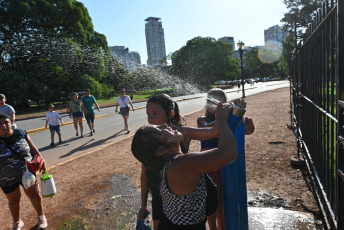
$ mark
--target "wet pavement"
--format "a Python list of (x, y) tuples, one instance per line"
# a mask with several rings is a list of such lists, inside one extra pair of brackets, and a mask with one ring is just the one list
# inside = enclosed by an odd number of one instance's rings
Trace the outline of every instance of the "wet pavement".
[[(98, 192), (104, 193), (103, 200), (95, 204), (93, 208), (78, 214), (79, 217), (72, 220), (65, 221), (57, 228), (58, 230), (67, 229), (76, 229), (74, 230), (89, 229), (118, 230), (134, 230), (136, 226), (136, 214), (140, 205), (140, 190), (130, 180), (130, 178), (124, 175), (114, 175), (111, 180), (96, 184)], [(290, 206), (284, 199), (277, 198), (262, 192), (248, 193), (248, 202), (249, 230), (313, 230), (317, 229), (314, 223), (314, 219), (312, 215), (308, 213), (300, 212), (289, 210)], [(148, 222), (152, 222), (151, 215), (148, 218)], [(92, 187), (89, 192), (91, 193), (96, 188)], [(151, 202), (149, 197), (149, 204)]]
[(280, 208), (279, 209), (273, 208), (268, 208), (248, 207), (249, 225), (249, 229), (254, 230), (315, 230), (316, 228), (314, 223), (314, 219), (312, 215), (308, 213), (287, 210)]

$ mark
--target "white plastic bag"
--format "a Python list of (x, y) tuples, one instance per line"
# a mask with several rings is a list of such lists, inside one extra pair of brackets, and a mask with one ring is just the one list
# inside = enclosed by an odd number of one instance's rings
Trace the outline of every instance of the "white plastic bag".
[(24, 188), (27, 189), (34, 185), (36, 181), (36, 178), (34, 174), (29, 171), (26, 164), (25, 163), (26, 170), (23, 175), (22, 178), (22, 183)]

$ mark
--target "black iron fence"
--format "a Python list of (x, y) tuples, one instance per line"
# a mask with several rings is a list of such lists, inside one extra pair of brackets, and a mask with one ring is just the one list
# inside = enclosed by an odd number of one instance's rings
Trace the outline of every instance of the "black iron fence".
[(309, 24), (304, 36), (294, 53), (291, 65), (291, 106), (292, 122), (295, 127), (295, 132), (298, 142), (298, 153), (303, 155), (312, 180), (312, 184), (321, 209), (325, 218), (325, 228), (330, 229), (344, 230), (344, 0), (325, 0), (315, 16)]

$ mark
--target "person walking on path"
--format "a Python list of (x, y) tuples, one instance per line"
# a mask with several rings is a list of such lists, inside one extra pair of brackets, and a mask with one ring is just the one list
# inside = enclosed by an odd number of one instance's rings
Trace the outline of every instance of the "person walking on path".
[(49, 122), (49, 127), (51, 135), (51, 141), (50, 146), (54, 147), (54, 140), (55, 132), (56, 132), (59, 138), (59, 143), (62, 143), (60, 128), (59, 121), (60, 119), (61, 125), (63, 125), (63, 121), (59, 113), (54, 110), (54, 106), (53, 104), (49, 104), (48, 110), (49, 110), (47, 114), (46, 115), (46, 123), (45, 128), (47, 129)]
[(0, 94), (0, 113), (7, 114), (11, 118), (13, 126), (15, 127), (13, 128), (16, 128), (15, 121), (15, 112), (14, 108), (10, 105), (6, 104), (6, 98), (4, 94)]
[(90, 135), (91, 135), (95, 134), (94, 123), (95, 116), (94, 105), (95, 104), (98, 111), (99, 112), (100, 112), (100, 108), (96, 101), (95, 97), (89, 94), (91, 94), (90, 88), (85, 91), (85, 96), (83, 96), (81, 100), (85, 108), (86, 108), (85, 113), (85, 117), (90, 130)]
[[(10, 117), (6, 114), (0, 114), (0, 187), (5, 196), (8, 201), (8, 205), (13, 221), (13, 230), (19, 230), (23, 228), (24, 224), (20, 217), (20, 210), (21, 202), (20, 204), (21, 194), (20, 185), (21, 185), (26, 195), (29, 199), (38, 216), (38, 229), (45, 229), (48, 225), (47, 220), (44, 214), (43, 209), (42, 200), (38, 188), (37, 180), (35, 180), (35, 184), (25, 190), (25, 188), (22, 183), (22, 176), (26, 170), (25, 161), (31, 161), (32, 157), (37, 155), (41, 156), (37, 148), (32, 141), (29, 135), (27, 135), (26, 131), (19, 129), (12, 129), (12, 122)], [(46, 172), (46, 166), (42, 157), (43, 162), (39, 171)], [(34, 174), (35, 178), (36, 179), (35, 172)]]
[(120, 106), (120, 114), (122, 115), (124, 122), (124, 127), (123, 131), (127, 131), (128, 134), (130, 131), (129, 127), (128, 126), (129, 110), (130, 112), (129, 103), (131, 106), (133, 111), (135, 110), (131, 101), (129, 97), (124, 93), (126, 93), (125, 89), (122, 89), (121, 94), (117, 99), (116, 110), (115, 110), (117, 114), (118, 110), (118, 106)]
[(83, 116), (83, 112), (85, 109), (81, 100), (78, 95), (78, 93), (73, 93), (72, 99), (69, 104), (69, 114), (70, 118), (73, 118), (74, 126), (74, 127), (76, 131), (76, 136), (79, 136), (78, 129), (78, 124), (79, 122), (80, 132), (80, 137), (83, 137), (83, 122), (82, 124)]

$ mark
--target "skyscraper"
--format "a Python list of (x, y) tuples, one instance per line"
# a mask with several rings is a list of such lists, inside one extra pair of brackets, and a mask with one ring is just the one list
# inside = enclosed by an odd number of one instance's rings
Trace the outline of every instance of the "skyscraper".
[(277, 25), (276, 25), (264, 30), (264, 38), (265, 44), (268, 41), (273, 40), (278, 41), (280, 42), (285, 41), (286, 37), (287, 37), (288, 33), (287, 33), (281, 29), (281, 27)]
[(146, 42), (147, 48), (147, 54), (148, 56), (147, 65), (161, 66), (161, 59), (165, 58), (166, 56), (165, 44), (164, 37), (164, 30), (162, 26), (161, 18), (149, 17), (144, 21), (148, 22), (145, 25)]

